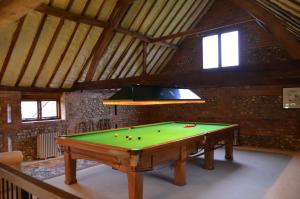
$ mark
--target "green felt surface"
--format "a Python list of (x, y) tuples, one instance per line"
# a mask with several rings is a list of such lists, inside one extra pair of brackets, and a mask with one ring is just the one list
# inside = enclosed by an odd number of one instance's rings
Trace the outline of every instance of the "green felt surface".
[[(188, 128), (184, 128), (184, 124), (188, 124), (190, 123), (178, 122), (171, 122), (169, 123), (163, 123), (147, 125), (140, 126), (134, 127), (131, 129), (128, 128), (124, 129), (117, 129), (95, 132), (77, 135), (66, 136), (67, 138), (84, 141), (103, 144), (121, 147), (136, 150), (155, 145), (171, 141), (178, 140), (188, 137), (193, 136), (200, 134), (204, 134), (208, 132), (222, 129), (229, 126), (228, 124), (209, 124), (199, 123), (194, 127)], [(126, 135), (131, 136), (133, 140), (126, 139)], [(115, 137), (115, 133), (119, 135), (118, 137)], [(141, 137), (141, 140), (138, 140), (138, 137)]]

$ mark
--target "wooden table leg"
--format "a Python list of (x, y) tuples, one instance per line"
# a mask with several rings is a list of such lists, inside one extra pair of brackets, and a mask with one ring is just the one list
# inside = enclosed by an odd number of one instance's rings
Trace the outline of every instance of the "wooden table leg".
[(127, 173), (128, 181), (128, 189), (129, 199), (142, 199), (143, 197), (143, 173), (141, 172), (129, 172)]
[(76, 177), (76, 159), (72, 159), (71, 156), (70, 149), (69, 147), (65, 149), (64, 154), (65, 170), (65, 184), (69, 184), (67, 185), (73, 184), (77, 182)]
[(233, 139), (226, 139), (225, 142), (225, 159), (229, 160), (233, 160)]
[(209, 142), (205, 144), (204, 151), (204, 164), (203, 168), (206, 169), (210, 170), (214, 169), (214, 148), (213, 144), (212, 144)]
[(180, 161), (175, 161), (175, 166), (174, 170), (175, 178), (174, 184), (178, 186), (182, 186), (186, 184), (186, 161), (182, 161), (178, 160)]

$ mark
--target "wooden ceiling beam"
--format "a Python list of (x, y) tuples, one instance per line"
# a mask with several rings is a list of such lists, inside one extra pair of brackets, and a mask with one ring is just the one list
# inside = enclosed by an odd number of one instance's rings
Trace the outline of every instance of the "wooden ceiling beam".
[[(45, 14), (54, 16), (65, 19), (71, 20), (80, 23), (82, 23), (103, 28), (107, 25), (107, 23), (87, 16), (74, 14), (63, 9), (59, 8), (52, 7), (45, 4), (44, 4), (35, 9), (35, 10)], [(128, 29), (119, 26), (115, 28), (115, 31), (125, 34), (129, 35), (142, 41), (148, 42), (148, 43), (152, 41), (152, 37), (148, 37), (138, 32), (128, 30)], [(169, 48), (178, 49), (178, 46), (164, 42), (163, 41), (161, 42), (157, 42), (158, 45), (161, 45), (169, 47)]]
[(296, 39), (282, 24), (279, 19), (259, 5), (255, 1), (249, 0), (230, 0), (234, 3), (241, 8), (246, 11), (255, 18), (264, 23), (266, 26), (277, 40), (282, 46), (282, 47), (286, 49), (292, 59), (300, 59), (300, 44)]
[(154, 43), (171, 39), (173, 39), (181, 37), (189, 36), (206, 33), (209, 32), (220, 29), (229, 27), (238, 25), (255, 21), (255, 19), (238, 19), (238, 20), (234, 22), (229, 24), (227, 23), (222, 25), (206, 27), (202, 27), (196, 28), (189, 30), (173, 34), (156, 38), (152, 39), (153, 44)]
[(37, 7), (41, 5), (42, 2), (39, 0), (1, 0), (0, 3), (0, 27), (6, 26), (18, 20), (24, 16), (29, 12)]
[(42, 92), (49, 93), (56, 92), (54, 93), (59, 92), (69, 92), (73, 91), (73, 89), (69, 89), (53, 88), (44, 88), (28, 87), (20, 87), (4, 86), (0, 86), (0, 91), (13, 91), (30, 92)]
[(193, 87), (221, 86), (254, 85), (266, 85), (273, 84), (271, 85), (291, 84), (295, 85), (300, 83), (300, 67), (299, 69), (300, 60), (293, 60), (295, 61), (282, 62), (265, 64), (251, 65), (246, 65), (235, 68), (225, 68), (213, 70), (198, 70), (176, 73), (172, 73), (157, 75), (133, 77), (129, 78), (105, 80), (89, 82), (78, 83), (72, 88), (76, 90), (95, 89), (110, 89), (121, 88), (127, 85), (138, 84), (151, 85), (170, 86)]
[(92, 81), (93, 78), (100, 59), (106, 50), (110, 42), (114, 35), (114, 29), (118, 26), (130, 7), (132, 3), (132, 0), (119, 0), (116, 5), (110, 16), (109, 20), (96, 43), (95, 47), (93, 50), (93, 56), (91, 62), (90, 68), (89, 68), (86, 76), (85, 81)]
[(10, 46), (8, 50), (7, 54), (4, 60), (0, 73), (0, 85), (2, 80), (2, 79), (6, 70), (10, 59), (16, 43), (22, 28), (25, 18), (24, 16), (22, 19), (21, 17), (19, 24), (18, 22), (17, 28), (16, 28), (12, 37), (12, 42), (11, 40)]
[[(59, 60), (56, 65), (54, 71), (53, 71), (51, 76), (49, 80), (48, 79), (47, 87), (50, 87), (50, 85), (59, 69), (65, 57), (65, 56), (69, 49), (71, 44), (72, 43), (76, 33), (80, 24), (79, 22), (76, 22), (76, 24), (70, 37), (68, 41), (66, 46), (65, 47), (63, 52), (60, 56)], [(89, 5), (91, 0), (88, 0), (85, 5), (83, 10), (81, 11), (81, 15), (83, 15), (86, 11)]]
[[(119, 42), (117, 46), (118, 47), (115, 47), (113, 52), (111, 54), (109, 59), (96, 79), (96, 80), (100, 80), (102, 77), (102, 76), (110, 65), (111, 62), (115, 56), (116, 53), (120, 47), (123, 43), (124, 40), (126, 36), (126, 34), (123, 34), (122, 37)], [(139, 14), (144, 8), (146, 4), (146, 1), (144, 1), (142, 5), (136, 12), (134, 16), (133, 16), (129, 25), (128, 24), (128, 28), (132, 28), (133, 23), (134, 23), (137, 18)]]
[(60, 8), (57, 8), (44, 4), (39, 7), (35, 9), (35, 10), (45, 14), (55, 16), (61, 18), (66, 19), (80, 23), (83, 23), (89, 25), (100, 27), (105, 27), (106, 23), (107, 22), (102, 21), (89, 17), (72, 13)]

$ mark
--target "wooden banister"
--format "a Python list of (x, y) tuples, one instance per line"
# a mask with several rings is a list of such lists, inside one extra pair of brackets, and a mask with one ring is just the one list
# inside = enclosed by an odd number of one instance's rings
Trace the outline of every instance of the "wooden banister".
[(74, 195), (64, 191), (44, 182), (27, 175), (11, 167), (4, 164), (0, 163), (0, 199), (8, 197), (12, 199), (20, 199), (22, 198), (21, 194), (21, 190), (26, 193), (26, 192), (32, 196), (35, 196), (32, 198), (47, 199), (49, 198), (54, 199), (80, 199), (80, 197)]

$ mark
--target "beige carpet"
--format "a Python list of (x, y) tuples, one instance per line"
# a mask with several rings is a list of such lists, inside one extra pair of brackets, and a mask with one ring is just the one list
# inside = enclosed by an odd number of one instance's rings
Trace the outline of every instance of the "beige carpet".
[[(144, 199), (214, 199), (218, 198), (227, 199), (300, 199), (300, 153), (277, 153), (265, 151), (261, 152), (247, 149), (234, 149), (234, 162), (224, 161), (224, 151), (221, 149), (216, 151), (215, 170), (209, 171), (201, 168), (202, 160), (201, 158), (195, 160), (189, 161), (187, 168), (187, 186), (179, 187), (172, 184), (173, 174), (173, 170), (170, 165), (161, 165), (154, 171), (146, 173), (144, 180)], [(101, 165), (82, 170), (77, 173), (78, 184), (69, 186), (64, 184), (64, 175), (45, 181), (51, 184), (86, 199), (124, 199), (128, 198), (127, 189), (127, 179), (125, 174), (111, 169), (111, 168)]]

